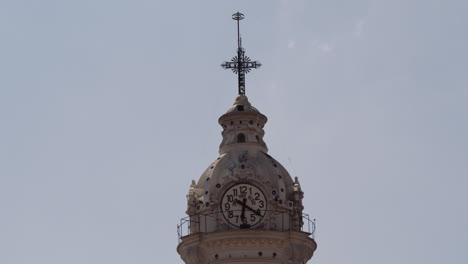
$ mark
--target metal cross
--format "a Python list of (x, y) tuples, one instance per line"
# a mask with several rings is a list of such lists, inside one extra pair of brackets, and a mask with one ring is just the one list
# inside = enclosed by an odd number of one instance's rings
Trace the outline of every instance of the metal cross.
[(242, 48), (241, 41), (239, 26), (239, 21), (243, 19), (244, 15), (238, 12), (234, 14), (233, 13), (232, 18), (237, 21), (238, 41), (237, 56), (233, 57), (230, 62), (226, 61), (220, 66), (226, 69), (231, 69), (234, 73), (238, 75), (238, 89), (239, 95), (245, 95), (245, 74), (249, 73), (251, 69), (260, 67), (261, 63), (257, 61), (253, 61), (247, 56), (245, 56), (245, 49)]

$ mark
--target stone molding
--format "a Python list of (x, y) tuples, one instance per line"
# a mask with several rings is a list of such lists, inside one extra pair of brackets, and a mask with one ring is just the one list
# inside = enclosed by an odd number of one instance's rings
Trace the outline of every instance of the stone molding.
[(277, 231), (255, 230), (243, 230), (239, 229), (229, 231), (209, 233), (198, 233), (183, 237), (177, 249), (183, 260), (188, 264), (204, 264), (233, 263), (276, 263), (299, 264), (306, 263), (312, 256), (317, 246), (314, 240), (309, 237), (308, 233), (293, 231), (287, 231), (281, 232)]

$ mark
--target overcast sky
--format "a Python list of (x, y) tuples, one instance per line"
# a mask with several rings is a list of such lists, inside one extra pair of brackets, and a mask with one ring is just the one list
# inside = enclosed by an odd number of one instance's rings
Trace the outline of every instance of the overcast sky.
[(468, 193), (468, 30), (468, 1), (421, 0), (199, 1), (102, 0), (56, 1), (0, 0), (0, 264), (127, 264), (182, 263), (176, 251), (177, 239), (176, 225), (185, 214), (187, 192), (192, 179), (197, 179), (218, 155), (221, 128), (216, 121), (233, 103), (237, 92), (235, 75), (218, 66), (236, 54), (236, 25), (230, 16), (237, 11), (245, 13), (241, 28), (246, 55), (263, 63), (262, 68), (247, 74), (246, 89), (250, 102), (269, 118), (265, 131), (269, 153), (284, 165), (292, 176), (298, 176), (305, 193), (305, 211), (317, 220), (317, 251), (310, 264), (415, 264), (468, 264)]

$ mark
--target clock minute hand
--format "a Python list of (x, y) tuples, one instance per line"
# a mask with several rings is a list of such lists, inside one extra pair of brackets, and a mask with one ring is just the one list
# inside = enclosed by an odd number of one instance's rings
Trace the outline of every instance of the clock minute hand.
[(261, 214), (256, 211), (249, 206), (245, 204), (245, 207), (251, 211), (259, 216), (261, 216)]
[(243, 215), (245, 219), (245, 208), (249, 209), (249, 210), (258, 215), (261, 216), (261, 214), (256, 211), (246, 204), (246, 199), (242, 200), (244, 201), (242, 202), (236, 199), (235, 201), (239, 203), (243, 206), (242, 209), (242, 214), (241, 218)]

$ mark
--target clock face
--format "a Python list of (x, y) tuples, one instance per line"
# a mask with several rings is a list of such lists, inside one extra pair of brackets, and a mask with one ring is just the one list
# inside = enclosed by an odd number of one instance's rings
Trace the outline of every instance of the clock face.
[(262, 191), (254, 185), (248, 184), (238, 184), (229, 188), (223, 195), (221, 206), (221, 210), (225, 219), (232, 225), (242, 228), (249, 228), (259, 223), (265, 215), (267, 208), (267, 203), (266, 198)]

